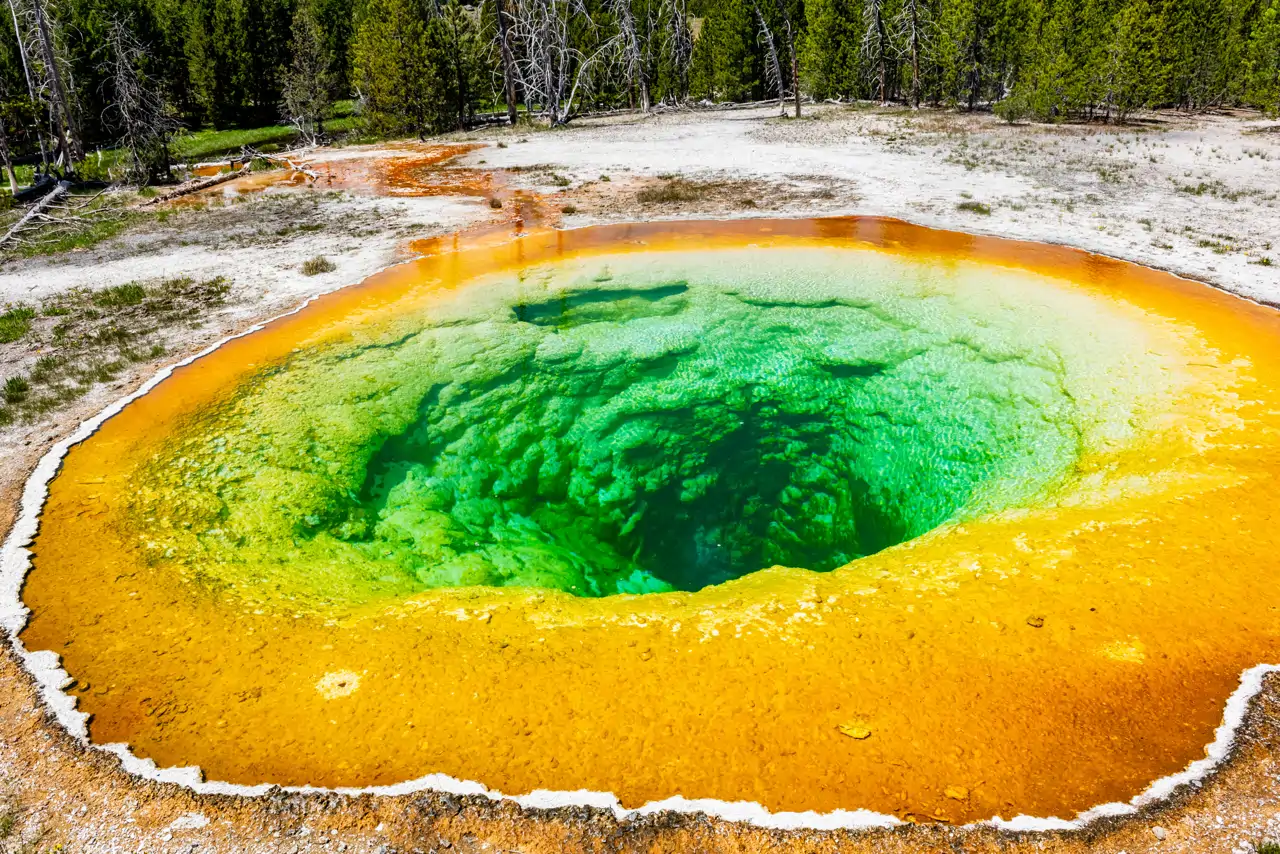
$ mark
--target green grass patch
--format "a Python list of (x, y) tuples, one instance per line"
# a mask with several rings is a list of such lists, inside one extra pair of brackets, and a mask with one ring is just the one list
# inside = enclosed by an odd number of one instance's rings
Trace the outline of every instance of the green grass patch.
[(1183, 184), (1176, 181), (1174, 181), (1176, 191), (1186, 194), (1197, 196), (1210, 195), (1214, 197), (1234, 202), (1246, 197), (1260, 194), (1260, 191), (1253, 189), (1238, 189), (1229, 187), (1219, 180), (1209, 181), (1201, 181), (1195, 184)]
[(24, 244), (18, 247), (15, 254), (22, 257), (47, 256), (77, 250), (87, 249), (119, 235), (130, 225), (149, 216), (138, 211), (125, 211), (115, 216), (88, 221), (79, 227), (57, 232), (43, 239)]
[(1198, 239), (1195, 244), (1200, 248), (1206, 248), (1211, 250), (1216, 254), (1225, 254), (1230, 251), (1232, 247), (1219, 241), (1210, 239)]
[(975, 213), (982, 215), (989, 215), (993, 212), (989, 205), (979, 202), (970, 200), (961, 202), (956, 205), (957, 210)]
[(260, 147), (267, 144), (288, 145), (298, 137), (296, 129), (287, 126), (273, 125), (259, 128), (216, 130), (211, 129), (182, 134), (173, 140), (172, 151), (175, 157), (182, 160), (201, 160), (240, 151), (245, 146)]
[(94, 294), (92, 299), (94, 304), (102, 307), (113, 308), (140, 305), (147, 294), (146, 289), (136, 283), (128, 283), (100, 291)]
[(317, 256), (302, 262), (301, 271), (305, 276), (312, 276), (334, 271), (336, 269), (336, 265), (324, 256)]
[(364, 132), (368, 126), (363, 116), (353, 115), (347, 115), (327, 120), (324, 125), (326, 131), (331, 134), (359, 132)]
[(27, 396), (31, 387), (28, 379), (20, 376), (7, 378), (3, 386), (2, 392), (5, 402), (11, 404), (22, 402)]
[(36, 315), (36, 310), (28, 306), (15, 306), (0, 315), (0, 343), (10, 343), (18, 340), (25, 336), (31, 327), (31, 323)]
[(62, 407), (91, 390), (95, 385), (114, 381), (131, 365), (159, 358), (167, 352), (163, 337), (168, 329), (199, 326), (206, 311), (223, 304), (231, 286), (223, 277), (201, 281), (185, 277), (148, 284), (132, 282), (100, 290), (78, 289), (63, 293), (38, 308), (22, 307), (26, 316), (27, 336), (44, 352), (24, 375), (8, 377), (0, 387), (0, 424), (32, 420)]

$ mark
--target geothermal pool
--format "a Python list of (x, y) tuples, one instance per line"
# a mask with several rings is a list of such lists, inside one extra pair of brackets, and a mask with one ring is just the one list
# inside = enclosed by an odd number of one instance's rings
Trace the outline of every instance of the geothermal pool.
[(871, 810), (905, 819), (963, 822), (1003, 815), (1065, 816), (1135, 795), (1202, 756), (1246, 667), (1279, 659), (1280, 315), (1191, 282), (1073, 250), (948, 234), (878, 219), (626, 225), (541, 234), (416, 261), (334, 294), (182, 367), (70, 450), (50, 486), (22, 599), (31, 612), (22, 643), (59, 654), (95, 744), (121, 743), (162, 767), (197, 765), (210, 781), (365, 788), (443, 773), (513, 795), (539, 790), (613, 792), (628, 808), (677, 796), (758, 803), (773, 811)]

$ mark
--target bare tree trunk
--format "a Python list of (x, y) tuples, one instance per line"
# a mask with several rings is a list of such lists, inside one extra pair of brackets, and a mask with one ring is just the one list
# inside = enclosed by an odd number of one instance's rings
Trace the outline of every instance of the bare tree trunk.
[(6, 130), (4, 126), (3, 118), (0, 118), (0, 158), (2, 158), (6, 174), (9, 182), (11, 195), (16, 196), (18, 192), (18, 186), (16, 176), (11, 159)]
[(877, 72), (877, 85), (879, 102), (887, 103), (887, 69), (888, 35), (884, 17), (883, 0), (866, 0), (863, 10), (864, 33), (862, 43), (863, 58), (874, 59)]
[(981, 43), (983, 36), (981, 17), (975, 24), (972, 42), (969, 47), (970, 63), (970, 89), (968, 101), (968, 111), (974, 111), (981, 92), (981, 71), (983, 58), (981, 48)]
[(679, 83), (677, 100), (683, 102), (688, 97), (688, 77), (692, 46), (686, 15), (686, 8), (684, 0), (669, 0), (668, 11), (668, 37), (671, 47), (671, 53), (677, 69)]
[(25, 228), (28, 222), (39, 217), (43, 212), (67, 193), (72, 185), (70, 181), (62, 180), (41, 201), (36, 204), (17, 222), (11, 228), (0, 240), (0, 246), (5, 245)]
[(516, 64), (528, 103), (537, 103), (541, 114), (555, 127), (571, 120), (580, 89), (586, 98), (590, 92), (592, 71), (604, 58), (614, 55), (622, 36), (615, 35), (598, 44), (590, 55), (572, 44), (571, 29), (578, 24), (594, 33), (597, 28), (583, 0), (513, 0), (512, 35), (525, 47)]
[(495, 0), (496, 12), (499, 34), (501, 59), (503, 67), (504, 90), (510, 124), (514, 127), (518, 120), (517, 98), (515, 77), (516, 73), (514, 58), (511, 50), (506, 17), (505, 4), (506, 0)]
[[(22, 64), (29, 97), (33, 105), (38, 104), (27, 57), (25, 41), (22, 34), (16, 11), (15, 0), (9, 0), (10, 7), (18, 49)], [(37, 128), (36, 135), (41, 153), (41, 158), (45, 173), (48, 173), (50, 165), (50, 155), (46, 145), (44, 134)]]
[(881, 104), (887, 103), (886, 87), (887, 83), (887, 35), (882, 14), (877, 9), (877, 24), (879, 43), (878, 73), (879, 83), (879, 100)]
[(794, 98), (794, 115), (796, 119), (801, 118), (801, 97), (798, 74), (798, 58), (793, 45), (791, 59), (792, 82)]
[(767, 61), (766, 76), (768, 80), (776, 86), (779, 110), (785, 116), (785, 103), (786, 97), (784, 81), (775, 41), (773, 34), (766, 21), (758, 4), (753, 1), (753, 9), (756, 15), (765, 44)]
[(32, 0), (35, 12), (40, 39), (52, 82), (60, 119), (59, 136), (66, 155), (66, 167), (72, 170), (74, 162), (83, 158), (83, 151), (60, 70), (58, 66), (47, 17), (43, 13), (42, 0)]
[(790, 80), (794, 102), (795, 119), (801, 118), (801, 101), (798, 70), (798, 53), (796, 43), (795, 32), (790, 15), (787, 9), (785, 0), (776, 0), (778, 10), (782, 17), (785, 29), (785, 33), (790, 61)]
[(223, 173), (180, 186), (174, 190), (154, 197), (142, 203), (140, 207), (148, 207), (177, 198), (191, 194), (249, 174), (251, 170), (251, 162), (244, 164), (240, 169)]
[[(613, 7), (622, 38), (625, 57), (625, 73), (628, 84), (634, 84), (639, 93), (641, 112), (648, 114), (651, 105), (644, 59), (644, 53), (641, 49), (639, 34), (636, 27), (629, 0), (615, 0)], [(631, 86), (628, 85), (628, 97), (631, 98)]]
[(920, 105), (920, 43), (919, 0), (908, 0), (910, 13), (911, 41), (912, 82), (912, 106), (918, 109)]

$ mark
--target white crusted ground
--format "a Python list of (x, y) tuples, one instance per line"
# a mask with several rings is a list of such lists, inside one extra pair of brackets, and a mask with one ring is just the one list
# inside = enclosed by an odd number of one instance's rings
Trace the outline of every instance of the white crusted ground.
[[(461, 163), (482, 168), (548, 166), (571, 179), (570, 193), (606, 174), (619, 185), (617, 204), (590, 215), (568, 215), (566, 226), (637, 217), (626, 179), (677, 175), (699, 180), (744, 180), (832, 189), (831, 196), (784, 204), (780, 213), (792, 215), (870, 214), (895, 216), (931, 226), (1067, 244), (1168, 269), (1253, 298), (1280, 304), (1280, 135), (1261, 119), (1160, 117), (1142, 128), (1009, 127), (992, 118), (928, 112), (851, 110), (832, 106), (801, 122), (777, 120), (770, 109), (714, 114), (681, 114), (584, 122), (566, 131), (480, 134), (468, 138), (495, 143), (462, 159)], [(322, 199), (313, 215), (333, 226), (265, 242), (238, 239), (255, 228), (252, 202), (229, 234), (128, 236), (102, 248), (62, 258), (12, 263), (0, 271), (0, 302), (37, 301), (71, 287), (103, 287), (140, 279), (226, 276), (235, 283), (234, 300), (205, 328), (187, 335), (175, 355), (190, 354), (234, 329), (324, 291), (352, 283), (404, 257), (406, 239), (461, 228), (494, 217), (482, 200), (440, 197), (406, 200), (344, 194)], [(136, 386), (155, 366), (141, 366), (135, 374), (43, 423), (0, 430), (0, 486), (11, 495), (41, 454), (85, 415)], [(882, 826), (894, 819), (860, 811), (838, 815), (769, 815), (754, 804), (711, 804), (678, 800), (648, 807), (701, 811), (771, 827)], [(1205, 759), (1135, 798), (1134, 806), (1164, 796), (1178, 783), (1202, 776), (1225, 755), (1248, 702), (1272, 667), (1247, 670)], [(38, 511), (42, 482), (28, 489), (16, 537), (5, 546), (0, 612), (11, 630), (21, 618), (16, 592), (25, 561), (18, 550)], [(54, 708), (74, 732), (84, 726), (72, 708), (53, 694), (63, 681), (55, 659), (31, 661)], [(592, 804), (624, 812), (604, 793), (539, 793), (520, 799), (525, 805)], [(0, 377), (18, 371), (35, 355), (15, 346), (0, 346)], [(302, 261), (320, 253), (338, 262), (336, 272), (306, 278), (297, 271)], [(432, 778), (386, 791), (389, 795), (427, 785), (482, 794), (477, 786)], [(1021, 818), (1000, 825), (1018, 829), (1065, 828), (1077, 822)], [(191, 773), (160, 775), (143, 760), (125, 756), (131, 770), (192, 784)], [(550, 193), (536, 170), (514, 174), (510, 180)], [(199, 831), (204, 816), (175, 820), (169, 831)], [(1131, 812), (1134, 805), (1101, 806), (1080, 819)], [(957, 208), (969, 200), (990, 206), (990, 215)], [(51, 477), (57, 459), (49, 457), (39, 473)], [(680, 216), (699, 216), (696, 205), (678, 210)]]

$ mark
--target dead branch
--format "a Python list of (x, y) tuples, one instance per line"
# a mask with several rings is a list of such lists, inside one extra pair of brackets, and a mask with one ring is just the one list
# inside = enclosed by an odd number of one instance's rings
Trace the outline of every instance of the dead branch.
[(262, 159), (275, 164), (284, 166), (292, 171), (306, 175), (313, 180), (318, 180), (319, 174), (313, 170), (307, 168), (296, 163), (292, 160), (286, 157), (272, 155), (263, 153), (251, 148), (245, 148), (246, 155), (252, 159)]
[(247, 163), (238, 170), (213, 176), (184, 184), (169, 192), (155, 197), (142, 203), (141, 207), (147, 207), (197, 192), (248, 174), (251, 170), (251, 165)]
[(6, 245), (27, 227), (28, 223), (40, 216), (52, 205), (69, 192), (72, 185), (70, 181), (63, 180), (58, 183), (54, 189), (38, 202), (20, 219), (9, 230), (0, 241), (0, 248)]

